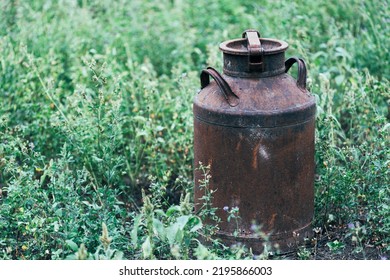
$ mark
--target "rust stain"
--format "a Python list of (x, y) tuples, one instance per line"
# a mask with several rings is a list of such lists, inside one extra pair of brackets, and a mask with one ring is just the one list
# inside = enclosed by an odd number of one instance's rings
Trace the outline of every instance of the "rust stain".
[(239, 141), (238, 141), (236, 146), (235, 149), (238, 153), (239, 152), (241, 148), (242, 144), (242, 142), (244, 139), (242, 134), (240, 132), (239, 137)]
[(274, 228), (275, 221), (277, 214), (278, 213), (273, 213), (271, 216), (271, 218), (269, 222), (269, 228), (272, 229)]
[(261, 143), (258, 143), (253, 150), (252, 155), (252, 167), (253, 169), (257, 169), (258, 167), (258, 155), (260, 144)]

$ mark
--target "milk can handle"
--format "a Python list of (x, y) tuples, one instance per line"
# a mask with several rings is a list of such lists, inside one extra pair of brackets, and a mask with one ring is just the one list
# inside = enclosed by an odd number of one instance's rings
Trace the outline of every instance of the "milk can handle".
[(207, 69), (202, 70), (202, 72), (200, 76), (201, 85), (201, 89), (205, 88), (210, 82), (210, 76), (215, 80), (217, 84), (224, 96), (226, 100), (231, 107), (233, 107), (237, 106), (239, 102), (239, 98), (231, 89), (229, 85), (224, 78), (220, 75), (218, 71), (211, 67), (207, 67)]
[(264, 68), (264, 62), (263, 64), (264, 58), (264, 49), (261, 43), (260, 39), (261, 35), (260, 34), (257, 30), (253, 29), (248, 29), (242, 33), (242, 38), (247, 38), (248, 58), (248, 63), (249, 71), (255, 70), (263, 70)]
[(306, 64), (304, 60), (300, 58), (295, 57), (291, 57), (285, 61), (285, 73), (287, 73), (293, 64), (298, 63), (298, 73), (297, 86), (301, 89), (305, 91), (306, 91), (306, 83), (307, 75)]

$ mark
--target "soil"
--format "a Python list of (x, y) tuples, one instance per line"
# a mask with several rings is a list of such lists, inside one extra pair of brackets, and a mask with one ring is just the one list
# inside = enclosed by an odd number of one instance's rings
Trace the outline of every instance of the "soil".
[[(283, 255), (281, 259), (300, 259), (323, 260), (385, 260), (389, 259), (389, 252), (386, 252), (387, 244), (378, 244), (378, 240), (361, 240), (361, 242), (354, 240), (352, 235), (348, 235), (349, 230), (347, 225), (325, 228), (318, 230), (320, 231), (310, 242), (310, 244), (305, 247), (301, 247), (293, 252)], [(340, 246), (334, 246), (331, 250), (331, 243), (336, 244), (340, 244)]]

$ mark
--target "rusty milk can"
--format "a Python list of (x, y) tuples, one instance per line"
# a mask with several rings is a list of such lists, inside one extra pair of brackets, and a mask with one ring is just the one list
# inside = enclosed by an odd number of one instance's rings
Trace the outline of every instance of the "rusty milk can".
[[(262, 231), (269, 234), (271, 243), (279, 245), (282, 252), (293, 250), (298, 242), (311, 235), (311, 225), (314, 209), (314, 139), (316, 106), (314, 97), (306, 90), (306, 65), (302, 59), (294, 57), (285, 60), (285, 52), (288, 47), (286, 42), (274, 39), (260, 38), (259, 32), (254, 30), (246, 30), (242, 38), (224, 42), (219, 46), (223, 53), (223, 75), (210, 67), (201, 72), (201, 91), (195, 96), (193, 107), (194, 116), (195, 210), (197, 211), (202, 207), (200, 198), (205, 194), (199, 186), (199, 181), (203, 176), (199, 170), (199, 161), (204, 165), (210, 165), (210, 175), (209, 188), (214, 191), (212, 205), (218, 208), (216, 215), (221, 218), (217, 235), (226, 244), (242, 243), (256, 252), (262, 252), (264, 242), (254, 230), (253, 224), (261, 225)], [(228, 222), (229, 210), (238, 208), (239, 219)], [(297, 80), (286, 73), (295, 62), (298, 70)]]

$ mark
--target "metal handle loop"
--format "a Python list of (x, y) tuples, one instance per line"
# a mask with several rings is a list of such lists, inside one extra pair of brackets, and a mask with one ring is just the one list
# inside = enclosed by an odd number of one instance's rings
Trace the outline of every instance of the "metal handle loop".
[(285, 61), (285, 73), (287, 73), (293, 64), (298, 63), (298, 72), (297, 85), (301, 90), (306, 91), (306, 87), (307, 73), (306, 64), (304, 60), (300, 58), (296, 57), (291, 57)]
[(244, 31), (242, 35), (243, 38), (247, 38), (248, 40), (248, 49), (249, 53), (251, 56), (262, 55), (262, 54), (264, 51), (260, 41), (260, 34), (257, 30), (251, 29), (247, 29), (249, 30)]
[(263, 70), (263, 61), (264, 49), (261, 43), (260, 38), (261, 37), (260, 33), (256, 30), (252, 29), (247, 29), (249, 30), (244, 31), (242, 35), (243, 38), (247, 38), (248, 42), (247, 49), (248, 47), (248, 54), (249, 52), (248, 61), (249, 71), (254, 70)]
[(226, 81), (220, 74), (218, 71), (211, 67), (207, 67), (207, 69), (202, 70), (200, 77), (201, 85), (201, 89), (205, 88), (210, 82), (210, 76), (215, 80), (217, 84), (224, 96), (226, 100), (231, 107), (236, 107), (239, 103), (239, 98), (231, 89), (229, 85)]

